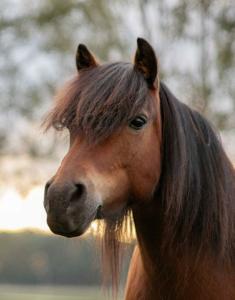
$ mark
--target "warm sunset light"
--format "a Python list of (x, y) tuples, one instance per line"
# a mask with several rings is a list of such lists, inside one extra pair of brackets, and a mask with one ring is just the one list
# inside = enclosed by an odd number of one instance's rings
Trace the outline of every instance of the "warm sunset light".
[(49, 231), (46, 222), (46, 214), (43, 207), (43, 196), (44, 190), (42, 186), (39, 186), (32, 188), (24, 199), (14, 188), (10, 187), (3, 190), (0, 189), (0, 230), (16, 230), (33, 229), (37, 229), (45, 231)]

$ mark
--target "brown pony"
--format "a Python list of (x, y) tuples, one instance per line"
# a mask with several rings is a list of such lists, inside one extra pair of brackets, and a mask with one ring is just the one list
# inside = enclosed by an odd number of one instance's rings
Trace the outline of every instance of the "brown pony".
[(78, 73), (59, 95), (55, 106), (46, 119), (47, 127), (53, 126), (57, 129), (67, 128), (70, 134), (70, 148), (56, 174), (47, 184), (45, 190), (45, 205), (48, 225), (54, 233), (69, 237), (79, 236), (84, 233), (94, 219), (103, 219), (106, 224), (104, 239), (105, 248), (104, 257), (108, 261), (113, 280), (113, 287), (117, 285), (119, 272), (118, 261), (120, 239), (128, 214), (132, 214), (138, 242), (133, 255), (128, 275), (125, 300), (154, 300), (160, 299), (183, 300), (235, 300), (235, 175), (234, 170), (224, 151), (218, 138), (208, 121), (198, 113), (179, 101), (175, 97), (163, 83), (159, 81), (157, 60), (153, 48), (144, 40), (139, 38), (134, 64), (122, 62), (100, 65), (84, 45), (78, 45), (76, 60)]

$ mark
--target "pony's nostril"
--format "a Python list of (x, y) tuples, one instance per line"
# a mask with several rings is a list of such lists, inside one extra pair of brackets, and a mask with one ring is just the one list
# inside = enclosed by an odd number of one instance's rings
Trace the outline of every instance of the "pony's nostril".
[(49, 188), (53, 182), (55, 178), (55, 176), (53, 176), (50, 180), (49, 179), (45, 185), (44, 194), (45, 195), (46, 195), (48, 191)]
[(44, 192), (44, 196), (46, 196), (49, 188), (52, 182), (50, 179), (46, 184), (45, 187)]
[(84, 185), (79, 183), (74, 185), (76, 186), (76, 194), (78, 197), (82, 196), (83, 192), (84, 194), (85, 189)]
[(47, 213), (49, 212), (49, 203), (47, 198), (48, 190), (52, 183), (52, 179), (48, 181), (45, 186), (44, 191), (44, 206)]
[(83, 184), (79, 183), (78, 183), (76, 184), (75, 185), (76, 189), (73, 194), (70, 200), (70, 202), (74, 202), (78, 201), (82, 198), (85, 193), (85, 186)]

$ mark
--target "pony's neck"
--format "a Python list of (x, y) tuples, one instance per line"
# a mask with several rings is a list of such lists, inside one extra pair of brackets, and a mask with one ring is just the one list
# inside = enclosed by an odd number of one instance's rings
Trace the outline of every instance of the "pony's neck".
[(153, 276), (155, 272), (155, 268), (153, 268), (157, 263), (157, 261), (160, 256), (160, 249), (162, 237), (162, 229), (161, 214), (158, 206), (154, 203), (149, 204), (141, 206), (142, 207), (137, 207), (133, 209), (133, 215), (137, 237), (138, 243), (144, 266), (146, 272), (149, 276)]
[[(169, 249), (173, 251), (168, 252), (167, 249), (162, 249), (162, 244), (164, 228), (161, 216), (162, 216), (161, 208), (156, 202), (133, 209), (133, 215), (136, 231), (139, 249), (144, 271), (146, 295), (146, 299), (199, 299), (208, 292), (209, 299), (224, 299), (225, 296), (228, 295), (227, 299), (232, 299), (231, 295), (235, 296), (235, 290), (232, 283), (235, 279), (235, 275), (234, 271), (229, 270), (222, 265), (216, 263), (212, 256), (208, 253), (201, 257), (196, 257), (191, 253), (185, 250), (180, 253), (174, 252), (174, 249)], [(228, 289), (225, 294), (223, 285), (227, 285)]]
[(142, 273), (142, 277), (143, 279), (141, 283), (138, 284), (142, 286), (142, 293), (144, 293), (143, 299), (162, 299), (160, 291), (161, 287), (159, 274), (161, 273), (159, 269), (161, 261), (160, 247), (162, 238), (162, 226), (160, 209), (155, 203), (157, 202), (143, 205), (133, 208), (133, 216), (137, 238), (139, 251), (142, 263), (140, 264), (143, 266)]

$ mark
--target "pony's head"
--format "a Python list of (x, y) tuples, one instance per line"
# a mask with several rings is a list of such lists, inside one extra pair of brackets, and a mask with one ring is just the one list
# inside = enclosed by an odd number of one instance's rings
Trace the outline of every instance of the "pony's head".
[(145, 40), (139, 38), (134, 63), (115, 63), (99, 65), (93, 56), (84, 45), (79, 45), (76, 54), (77, 75), (63, 90), (59, 95), (55, 106), (47, 118), (47, 124), (58, 129), (68, 128), (70, 136), (70, 148), (54, 177), (46, 184), (45, 193), (45, 208), (47, 212), (47, 219), (50, 229), (55, 233), (70, 237), (77, 236), (83, 234), (93, 220), (102, 218), (110, 221), (119, 219), (133, 203), (147, 202), (152, 199), (156, 185), (160, 177), (161, 163), (160, 155), (161, 135), (161, 120), (159, 94), (158, 65), (154, 50)]

